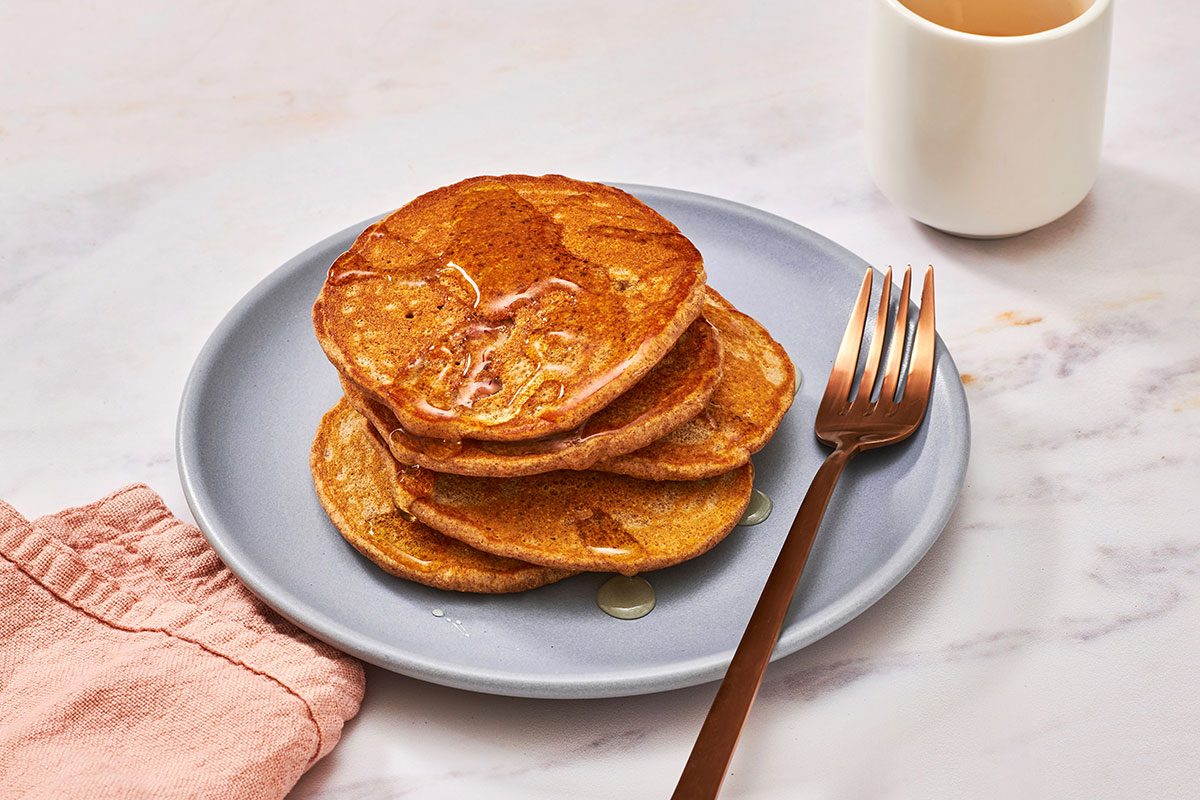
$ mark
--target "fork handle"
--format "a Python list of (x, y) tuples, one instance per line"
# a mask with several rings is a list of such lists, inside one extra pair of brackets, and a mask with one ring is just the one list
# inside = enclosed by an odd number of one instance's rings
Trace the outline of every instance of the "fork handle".
[(839, 445), (827, 458), (818, 470), (800, 507), (696, 741), (671, 800), (711, 800), (717, 797), (745, 721), (756, 695), (796, 587), (810, 552), (826, 508), (844, 467), (857, 451), (857, 447)]

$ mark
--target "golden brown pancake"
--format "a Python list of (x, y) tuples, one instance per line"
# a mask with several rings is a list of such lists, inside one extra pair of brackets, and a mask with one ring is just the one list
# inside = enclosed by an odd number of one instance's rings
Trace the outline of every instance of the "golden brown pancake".
[(365, 416), (388, 444), (394, 457), (403, 464), (415, 464), (438, 472), (495, 477), (528, 475), (562, 469), (585, 469), (600, 459), (634, 451), (661, 437), (701, 412), (721, 377), (721, 346), (715, 329), (702, 318), (695, 321), (666, 356), (644, 378), (574, 431), (522, 442), (497, 442), (469, 439), (450, 441), (414, 436), (403, 429), (390, 410), (343, 377), (343, 387), (348, 401)]
[(619, 572), (629, 575), (672, 565), (705, 553), (733, 529), (750, 499), (753, 469), (747, 464), (729, 473), (699, 481), (645, 481), (610, 473), (562, 471), (533, 476), (498, 479), (441, 474), (417, 467), (397, 472), (396, 505), (405, 508), (423, 522), (458, 540), (489, 552), (565, 570)]
[(737, 310), (713, 289), (708, 288), (703, 315), (717, 328), (723, 347), (723, 377), (702, 412), (662, 438), (635, 452), (597, 462), (592, 468), (650, 480), (694, 480), (720, 474), (744, 464), (769, 441), (793, 402), (795, 389), (795, 370), (786, 352), (758, 322)]
[(393, 498), (397, 466), (381, 445), (377, 443), (368, 423), (342, 399), (321, 419), (311, 451), (310, 462), (318, 499), (343, 537), (366, 557), (391, 574), (440, 589), (484, 593), (516, 592), (548, 584), (569, 576), (570, 572), (539, 566), (479, 551), (441, 534), (396, 509)]
[(508, 176), (474, 178), (425, 194), (364, 231), (349, 250), (335, 261), (312, 311), (316, 334), (329, 359), (353, 382), (390, 408), (403, 427), (415, 435), (444, 439), (526, 440), (573, 430), (640, 380), (669, 350), (701, 312), (705, 275), (700, 254), (675, 226), (635, 198), (615, 188), (556, 176)]

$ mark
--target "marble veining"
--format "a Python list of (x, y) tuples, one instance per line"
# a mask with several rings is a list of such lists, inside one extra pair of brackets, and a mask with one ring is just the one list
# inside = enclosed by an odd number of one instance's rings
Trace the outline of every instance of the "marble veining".
[(1175, 583), (1181, 580), (1195, 582), (1200, 566), (1200, 543), (1185, 546), (1167, 545), (1150, 548), (1098, 548), (1096, 566), (1085, 575), (1103, 586), (1125, 596), (1126, 604), (1106, 614), (1053, 619), (1043, 626), (1013, 628), (982, 634), (965, 640), (953, 641), (935, 649), (895, 653), (876, 659), (861, 657), (814, 665), (770, 685), (768, 694), (811, 699), (825, 692), (840, 688), (864, 677), (875, 677), (899, 670), (914, 670), (940, 663), (1001, 657), (1032, 646), (1076, 641), (1089, 642), (1139, 624), (1153, 621), (1174, 611), (1184, 598), (1183, 589)]
[[(1102, 169), (1093, 193), (1064, 219), (1014, 240), (956, 240), (904, 219), (871, 185), (861, 147), (865, 4), (643, 3), (633, 18), (592, 0), (564, 7), (526, 1), (466, 8), (426, 3), (300, 4), (282, 25), (279, 7), (219, 0), (152, 10), (121, 0), (65, 13), (40, 3), (0, 7), (0, 70), (0, 459), (0, 496), (30, 517), (91, 500), (128, 481), (148, 481), (182, 517), (187, 515), (171, 451), (179, 390), (204, 339), (233, 303), (274, 267), (322, 237), (428, 189), (476, 173), (519, 171), (667, 185), (736, 199), (797, 220), (878, 264), (937, 266), (939, 327), (961, 369), (973, 416), (972, 461), (963, 495), (944, 535), (909, 577), (859, 619), (770, 669), (723, 795), (730, 798), (1193, 797), (1199, 784), (1200, 699), (1194, 673), (1200, 654), (1200, 528), (1196, 527), (1200, 448), (1200, 54), (1191, 43), (1200, 8), (1183, 0), (1119, 4)], [(366, 703), (339, 746), (292, 791), (296, 799), (668, 797), (713, 693), (712, 686), (619, 700), (552, 702), (472, 695), (369, 669)]]

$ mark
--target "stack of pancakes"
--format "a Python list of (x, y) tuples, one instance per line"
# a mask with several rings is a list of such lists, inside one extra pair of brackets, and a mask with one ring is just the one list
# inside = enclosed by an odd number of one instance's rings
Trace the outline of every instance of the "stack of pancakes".
[(706, 285), (702, 256), (674, 225), (630, 195), (611, 187), (557, 176), (476, 177), (423, 195), (365, 230), (332, 267), (312, 311), (317, 338), (340, 375), (345, 395), (321, 420), (310, 461), (318, 496), (334, 524), (355, 548), (393, 575), (440, 588), (476, 592), (513, 592), (551, 583), (581, 570), (633, 574), (674, 564), (708, 551), (734, 527), (750, 499), (753, 472), (749, 457), (769, 440), (794, 398), (794, 369), (784, 350), (764, 329)]

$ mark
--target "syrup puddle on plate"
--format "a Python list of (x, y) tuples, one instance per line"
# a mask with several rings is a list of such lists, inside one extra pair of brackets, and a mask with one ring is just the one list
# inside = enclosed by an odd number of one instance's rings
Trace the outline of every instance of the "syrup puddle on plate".
[[(653, 586), (645, 579), (639, 576), (615, 575), (604, 582), (598, 589), (596, 599), (597, 606), (607, 614), (617, 619), (628, 620), (639, 619), (647, 615), (655, 608), (656, 598)], [(750, 526), (759, 524), (769, 518), (773, 505), (769, 497), (759, 489), (754, 489), (745, 512), (737, 524), (741, 526)]]
[(598, 607), (606, 613), (615, 618), (625, 620), (632, 620), (644, 617), (654, 609), (656, 602), (655, 592), (651, 584), (642, 577), (615, 575), (600, 586), (596, 600)]
[(739, 526), (753, 526), (765, 521), (771, 513), (773, 506), (771, 499), (764, 493), (757, 489), (753, 489), (749, 503), (743, 515), (737, 524)]

